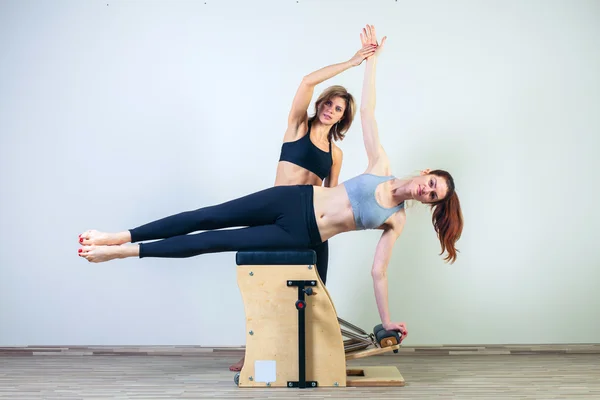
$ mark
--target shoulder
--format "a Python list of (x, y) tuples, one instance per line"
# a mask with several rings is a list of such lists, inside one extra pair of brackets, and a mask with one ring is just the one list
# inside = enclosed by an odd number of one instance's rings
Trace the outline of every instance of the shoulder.
[(337, 160), (338, 162), (342, 160), (343, 158), (343, 153), (342, 149), (333, 142), (332, 143), (332, 157), (335, 163)]

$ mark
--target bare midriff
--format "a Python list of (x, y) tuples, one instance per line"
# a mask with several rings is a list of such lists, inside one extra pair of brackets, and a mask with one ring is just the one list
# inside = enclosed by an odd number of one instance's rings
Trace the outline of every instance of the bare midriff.
[(295, 185), (306, 185), (321, 186), (323, 182), (316, 174), (302, 167), (300, 167), (292, 163), (285, 161), (280, 161), (277, 167), (276, 178), (274, 186)]
[(354, 230), (356, 226), (352, 209), (346, 190), (343, 183), (333, 188), (314, 187), (314, 192), (313, 201), (315, 212), (315, 217), (322, 241), (325, 241), (337, 234)]
[(313, 203), (315, 211), (315, 216), (322, 242), (337, 234), (355, 229), (355, 223), (352, 208), (346, 192), (345, 187), (341, 184), (333, 188), (322, 187), (323, 181), (316, 175), (312, 172), (289, 162), (282, 161), (278, 163), (275, 186), (294, 185), (312, 185), (314, 189), (314, 194)]

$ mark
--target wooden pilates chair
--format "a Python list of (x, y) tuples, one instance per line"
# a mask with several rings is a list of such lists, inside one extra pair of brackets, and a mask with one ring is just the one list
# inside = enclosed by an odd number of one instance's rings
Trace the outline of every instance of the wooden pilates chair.
[(370, 334), (338, 317), (332, 300), (316, 271), (316, 253), (311, 250), (293, 251), (241, 251), (236, 254), (237, 280), (243, 300), (246, 318), (246, 350), (244, 368), (235, 374), (234, 381), (239, 387), (286, 387), (290, 388), (390, 386), (404, 386), (405, 380), (395, 366), (363, 366), (347, 368), (346, 361), (393, 351), (397, 354), (400, 344), (400, 337), (396, 331), (386, 331), (378, 324)]

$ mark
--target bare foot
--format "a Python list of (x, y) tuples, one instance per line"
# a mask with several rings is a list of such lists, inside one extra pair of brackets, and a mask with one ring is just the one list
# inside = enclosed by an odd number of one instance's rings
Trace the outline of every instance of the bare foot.
[(231, 371), (241, 371), (242, 368), (244, 364), (245, 357), (242, 357), (242, 359), (236, 363), (230, 366), (229, 369)]
[(85, 258), (90, 262), (96, 263), (109, 261), (114, 259), (131, 257), (139, 255), (139, 245), (123, 246), (108, 246), (86, 245), (88, 246), (83, 246), (78, 250), (79, 256)]
[(95, 230), (89, 230), (79, 235), (79, 242), (83, 245), (119, 245), (123, 244), (128, 243), (131, 239), (130, 235), (128, 231), (116, 233), (108, 233), (102, 232)]

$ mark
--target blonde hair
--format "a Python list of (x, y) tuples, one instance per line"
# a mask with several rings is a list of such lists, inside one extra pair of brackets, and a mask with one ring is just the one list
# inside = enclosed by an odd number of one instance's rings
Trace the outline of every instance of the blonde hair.
[(346, 103), (346, 107), (343, 115), (340, 121), (335, 124), (330, 130), (328, 136), (328, 140), (343, 140), (347, 131), (348, 131), (352, 124), (356, 110), (354, 97), (347, 91), (345, 87), (339, 85), (335, 85), (327, 88), (320, 94), (315, 103), (315, 114), (309, 119), (309, 123), (312, 123), (317, 117), (319, 108), (322, 103), (337, 97), (342, 98)]

